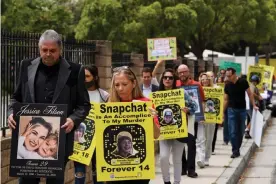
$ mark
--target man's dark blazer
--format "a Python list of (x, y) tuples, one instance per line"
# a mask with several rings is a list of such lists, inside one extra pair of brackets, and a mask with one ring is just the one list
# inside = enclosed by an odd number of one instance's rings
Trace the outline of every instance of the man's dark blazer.
[[(72, 119), (75, 125), (73, 130), (70, 133), (66, 134), (66, 148), (65, 152), (67, 156), (71, 154), (73, 150), (74, 131), (85, 118), (88, 114), (91, 107), (89, 102), (89, 98), (88, 93), (84, 85), (85, 76), (84, 72), (84, 68), (79, 64), (74, 63), (66, 61), (65, 59), (61, 57), (57, 82), (53, 97), (52, 104), (67, 104), (67, 117)], [(30, 59), (21, 61), (20, 67), (20, 71), (17, 85), (14, 93), (11, 98), (11, 103), (9, 109), (8, 115), (13, 114), (13, 105), (16, 103), (35, 103), (35, 79), (38, 67), (41, 61), (41, 57), (34, 59)]]
[[(151, 88), (152, 92), (155, 92), (159, 90), (159, 86), (152, 84), (151, 83)], [(140, 85), (142, 86), (140, 86), (143, 93), (143, 84)]]

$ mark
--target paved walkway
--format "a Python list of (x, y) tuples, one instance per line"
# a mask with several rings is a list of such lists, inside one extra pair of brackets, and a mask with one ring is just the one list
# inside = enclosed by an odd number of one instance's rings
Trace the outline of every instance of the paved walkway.
[(248, 165), (248, 167), (244, 174), (240, 183), (241, 184), (276, 184), (276, 119), (273, 119), (272, 123), (271, 125), (267, 127), (266, 131), (262, 140), (261, 147), (256, 150), (256, 152), (251, 159), (251, 160)]
[[(234, 159), (230, 158), (231, 154), (231, 145), (223, 145), (223, 128), (219, 128), (217, 138), (216, 147), (215, 151), (216, 155), (212, 155), (209, 162), (210, 166), (200, 169), (197, 165), (196, 171), (199, 175), (198, 178), (191, 178), (186, 176), (182, 176), (181, 184), (227, 184), (228, 180), (235, 172), (240, 165), (235, 162), (240, 162), (246, 154), (252, 145), (252, 139), (248, 140), (244, 138), (243, 143), (241, 150), (241, 156), (234, 161)], [(151, 184), (164, 184), (161, 171), (159, 158), (157, 156), (156, 161), (156, 178), (149, 183)], [(171, 181), (173, 184), (173, 169), (172, 164), (170, 168), (171, 177)], [(267, 119), (270, 114), (270, 110), (264, 113), (266, 118)], [(169, 162), (172, 163), (172, 157)]]

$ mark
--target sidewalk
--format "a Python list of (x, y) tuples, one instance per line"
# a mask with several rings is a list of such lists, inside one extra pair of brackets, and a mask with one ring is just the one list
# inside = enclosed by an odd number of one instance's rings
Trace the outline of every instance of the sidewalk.
[[(198, 174), (198, 178), (191, 178), (186, 176), (182, 176), (181, 184), (223, 184), (230, 183), (237, 184), (231, 181), (237, 180), (242, 173), (247, 161), (250, 157), (250, 153), (253, 146), (253, 142), (252, 139), (244, 139), (241, 149), (241, 157), (234, 159), (230, 158), (231, 154), (231, 145), (223, 145), (223, 128), (219, 128), (218, 130), (216, 146), (215, 151), (216, 155), (212, 155), (209, 162), (210, 166), (200, 169), (197, 165), (196, 171)], [(158, 156), (156, 156), (156, 178), (149, 183), (152, 184), (163, 184), (162, 173), (161, 174), (160, 162)], [(270, 116), (271, 111), (265, 110), (264, 115), (266, 121)], [(171, 178), (171, 184), (174, 181), (173, 176), (173, 168), (171, 164), (170, 168)], [(169, 162), (172, 164), (172, 157)]]
[(275, 143), (276, 137), (276, 118), (273, 118), (272, 123), (268, 128), (267, 126), (266, 132), (265, 132), (262, 140), (261, 147), (257, 149), (255, 153), (252, 157), (242, 178), (243, 178), (240, 184), (270, 184), (268, 183), (275, 184), (276, 182), (276, 141)]

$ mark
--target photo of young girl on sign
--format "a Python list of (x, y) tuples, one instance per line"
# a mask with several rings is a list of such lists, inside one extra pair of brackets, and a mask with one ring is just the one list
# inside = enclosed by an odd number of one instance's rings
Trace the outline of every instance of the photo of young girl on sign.
[(59, 126), (60, 117), (40, 117), (22, 116), (20, 119), (20, 131), (19, 129), (20, 135), (18, 141), (18, 146), (17, 159), (33, 159), (58, 160), (58, 138)]

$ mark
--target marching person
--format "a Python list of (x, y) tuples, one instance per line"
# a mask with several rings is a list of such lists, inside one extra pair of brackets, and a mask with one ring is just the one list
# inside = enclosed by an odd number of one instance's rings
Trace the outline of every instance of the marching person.
[[(138, 83), (137, 79), (135, 75), (130, 68), (126, 66), (121, 66), (123, 67), (118, 67), (113, 69), (113, 75), (111, 84), (110, 95), (108, 102), (124, 102), (143, 101), (150, 101), (150, 100), (144, 97)], [(122, 181), (116, 181), (108, 182), (106, 183), (115, 184), (148, 184), (150, 180), (124, 180)], [(154, 130), (153, 135), (156, 140), (159, 136), (160, 132), (158, 124), (158, 119), (159, 118), (155, 117), (153, 122)]]
[[(73, 150), (74, 131), (85, 118), (88, 114), (90, 109), (89, 97), (84, 85), (84, 69), (81, 65), (67, 61), (61, 56), (62, 52), (62, 40), (58, 33), (53, 30), (46, 30), (41, 36), (38, 44), (40, 53), (40, 57), (33, 60), (23, 60), (20, 66), (19, 79), (14, 93), (11, 98), (11, 104), (9, 108), (8, 124), (10, 128), (15, 129), (19, 122), (15, 122), (13, 118), (13, 108), (15, 103), (32, 103), (55, 104), (67, 104), (67, 114), (68, 116), (65, 123), (61, 126), (67, 134), (66, 136), (65, 149), (65, 158), (64, 169), (68, 160), (68, 156), (72, 154)], [(19, 180), (19, 184), (39, 184), (41, 178), (29, 178), (21, 177)], [(47, 184), (59, 184), (64, 183), (64, 179), (48, 178), (46, 181)]]
[(253, 95), (251, 91), (248, 83), (245, 79), (239, 78), (238, 78), (236, 74), (236, 70), (233, 68), (227, 68), (226, 73), (226, 75), (230, 82), (229, 83), (225, 85), (225, 90), (224, 88), (225, 93), (224, 98), (224, 112), (227, 107), (228, 107), (228, 123), (230, 139), (232, 147), (232, 153), (231, 158), (235, 158), (240, 156), (240, 149), (242, 142), (245, 129), (246, 109), (245, 93), (246, 91), (248, 95), (251, 103), (253, 107), (253, 109), (257, 110), (258, 108), (255, 104)]
[[(257, 75), (253, 75), (250, 80), (250, 89), (253, 94), (254, 100), (255, 105), (259, 107), (260, 103), (260, 100), (263, 100), (262, 96), (261, 96), (258, 87), (257, 89), (257, 85), (260, 83), (260, 79)], [(245, 130), (245, 137), (246, 139), (250, 139), (251, 137), (249, 133), (250, 131), (250, 121), (249, 121)], [(250, 109), (248, 111), (249, 119), (252, 119), (253, 109), (253, 105), (250, 104)]]
[(142, 73), (142, 82), (141, 87), (143, 95), (147, 98), (151, 97), (150, 96), (151, 91), (152, 92), (156, 92), (157, 91), (159, 87), (160, 86), (156, 85), (156, 82), (158, 85), (158, 82), (157, 82), (156, 81), (154, 85), (153, 83), (156, 79), (156, 78), (152, 76), (152, 70), (150, 68), (147, 67), (143, 68)]
[[(107, 102), (109, 95), (107, 92), (100, 88), (99, 80), (98, 69), (95, 65), (89, 65), (84, 67), (85, 69), (85, 81), (84, 83), (89, 95), (90, 102), (102, 103)], [(85, 183), (86, 169), (86, 165), (82, 164), (78, 162), (74, 162), (75, 170), (75, 184), (83, 184)], [(99, 182), (97, 181), (96, 172), (96, 151), (94, 151), (92, 158), (92, 172), (93, 180), (94, 184), (103, 184), (103, 182)], [(85, 123), (81, 123), (80, 129), (81, 125)]]
[[(200, 168), (204, 168), (205, 166), (209, 166), (209, 160), (211, 156), (212, 150), (212, 146), (213, 138), (215, 130), (215, 122), (213, 123), (209, 123), (199, 122), (198, 126), (197, 143), (197, 151), (198, 159), (197, 163)], [(200, 82), (203, 87), (214, 87), (213, 81), (210, 75), (210, 73), (202, 73), (199, 78)], [(210, 105), (207, 103), (212, 103), (212, 106), (214, 106), (214, 102), (212, 101), (207, 101), (205, 105), (206, 107)]]
[[(181, 138), (177, 139), (159, 140), (160, 150), (160, 161), (163, 178), (165, 184), (171, 184), (170, 179), (170, 174), (169, 169), (170, 165), (169, 163), (170, 153), (172, 152), (173, 157), (174, 177), (174, 184), (180, 184), (181, 180), (182, 164), (182, 157), (184, 146), (184, 140), (186, 139)], [(159, 89), (160, 91), (177, 89), (176, 84), (176, 82), (177, 78), (172, 69), (166, 69), (163, 73), (161, 77)], [(190, 115), (194, 113), (196, 111), (196, 107), (197, 107), (194, 101), (189, 96), (185, 94), (185, 108), (182, 109), (184, 112)], [(167, 111), (165, 112), (170, 112), (170, 115), (174, 115), (172, 111)]]
[[(196, 147), (196, 135), (193, 135), (189, 133), (188, 136), (188, 158), (186, 161), (185, 150), (186, 149), (183, 149), (182, 164), (182, 175), (183, 175), (187, 174), (187, 170), (188, 172), (188, 177), (195, 178), (199, 177), (198, 176), (198, 175), (195, 171), (195, 167)], [(202, 100), (202, 104), (205, 99), (204, 92), (202, 87), (199, 82), (197, 82), (191, 79), (190, 77), (190, 73), (189, 69), (187, 65), (181, 64), (178, 68), (177, 70), (179, 79), (181, 79), (176, 82), (177, 87), (193, 85), (197, 85), (199, 88), (199, 92)], [(196, 134), (197, 130), (197, 123), (193, 122), (195, 125), (194, 131)]]

